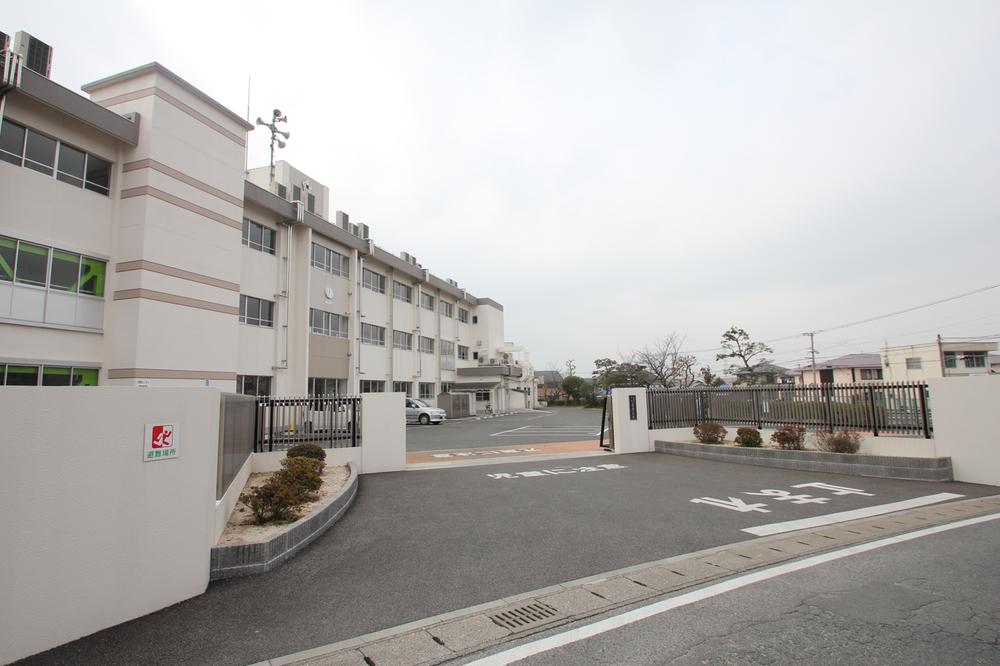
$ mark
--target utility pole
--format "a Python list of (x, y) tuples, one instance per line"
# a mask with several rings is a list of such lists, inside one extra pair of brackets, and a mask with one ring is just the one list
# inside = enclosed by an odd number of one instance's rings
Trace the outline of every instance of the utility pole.
[(812, 383), (814, 384), (818, 383), (816, 380), (816, 352), (814, 342), (815, 332), (807, 332), (802, 334), (804, 336), (808, 336), (810, 340), (811, 367), (812, 377)]

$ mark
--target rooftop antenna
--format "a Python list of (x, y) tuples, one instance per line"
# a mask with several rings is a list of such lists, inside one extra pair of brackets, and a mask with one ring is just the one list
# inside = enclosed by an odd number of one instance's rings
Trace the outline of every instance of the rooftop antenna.
[(290, 138), (290, 132), (278, 130), (277, 123), (287, 123), (287, 116), (282, 114), (278, 108), (273, 110), (272, 121), (268, 123), (258, 116), (256, 120), (256, 125), (266, 127), (271, 131), (270, 152), (270, 180), (272, 184), (275, 178), (274, 159), (275, 146), (282, 148), (286, 147), (286, 142), (277, 137), (282, 136), (286, 140)]

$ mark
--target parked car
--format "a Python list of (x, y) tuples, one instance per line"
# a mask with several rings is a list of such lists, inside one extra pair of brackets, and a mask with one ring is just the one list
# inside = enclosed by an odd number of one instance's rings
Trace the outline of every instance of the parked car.
[(423, 401), (418, 399), (408, 398), (406, 401), (406, 417), (407, 423), (418, 423), (425, 425), (432, 423), (439, 424), (443, 422), (446, 418), (446, 412), (442, 409), (432, 407)]

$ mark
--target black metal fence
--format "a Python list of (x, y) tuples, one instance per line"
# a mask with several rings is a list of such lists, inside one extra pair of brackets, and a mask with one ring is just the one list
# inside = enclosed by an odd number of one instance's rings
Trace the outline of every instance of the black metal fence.
[(875, 436), (882, 434), (905, 434), (931, 438), (933, 430), (927, 385), (923, 383), (906, 382), (902, 383), (828, 384), (810, 386), (776, 385), (703, 389), (649, 389), (648, 394), (648, 416), (650, 429), (692, 426), (707, 422), (763, 428), (796, 425), (815, 430), (833, 430), (846, 429), (870, 432)]
[(361, 446), (361, 396), (317, 395), (298, 397), (257, 397), (256, 424), (256, 442), (255, 451), (280, 451), (301, 443), (314, 443), (327, 448), (340, 448)]

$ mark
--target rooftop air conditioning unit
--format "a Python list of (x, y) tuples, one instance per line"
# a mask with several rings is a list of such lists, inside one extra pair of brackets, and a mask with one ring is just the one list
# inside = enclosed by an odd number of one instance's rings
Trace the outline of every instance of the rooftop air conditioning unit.
[(7, 51), (10, 47), (10, 36), (0, 31), (0, 51)]
[(370, 233), (370, 227), (366, 224), (362, 223), (358, 225), (358, 234), (360, 238), (365, 239), (369, 239)]
[(23, 31), (18, 31), (15, 36), (14, 43), (14, 52), (21, 56), (25, 67), (47, 78), (50, 78), (52, 55), (53, 51), (52, 47)]
[(294, 223), (300, 224), (304, 223), (305, 205), (300, 201), (294, 201), (293, 204), (294, 219)]
[(410, 259), (411, 259), (410, 255), (406, 252), (405, 251), (400, 253), (400, 258), (406, 263), (410, 263)]
[(348, 223), (348, 227), (347, 228), (349, 232), (353, 235), (358, 236), (358, 225), (352, 223)]
[(336, 225), (349, 232), (349, 215), (342, 211), (336, 211), (335, 216)]

